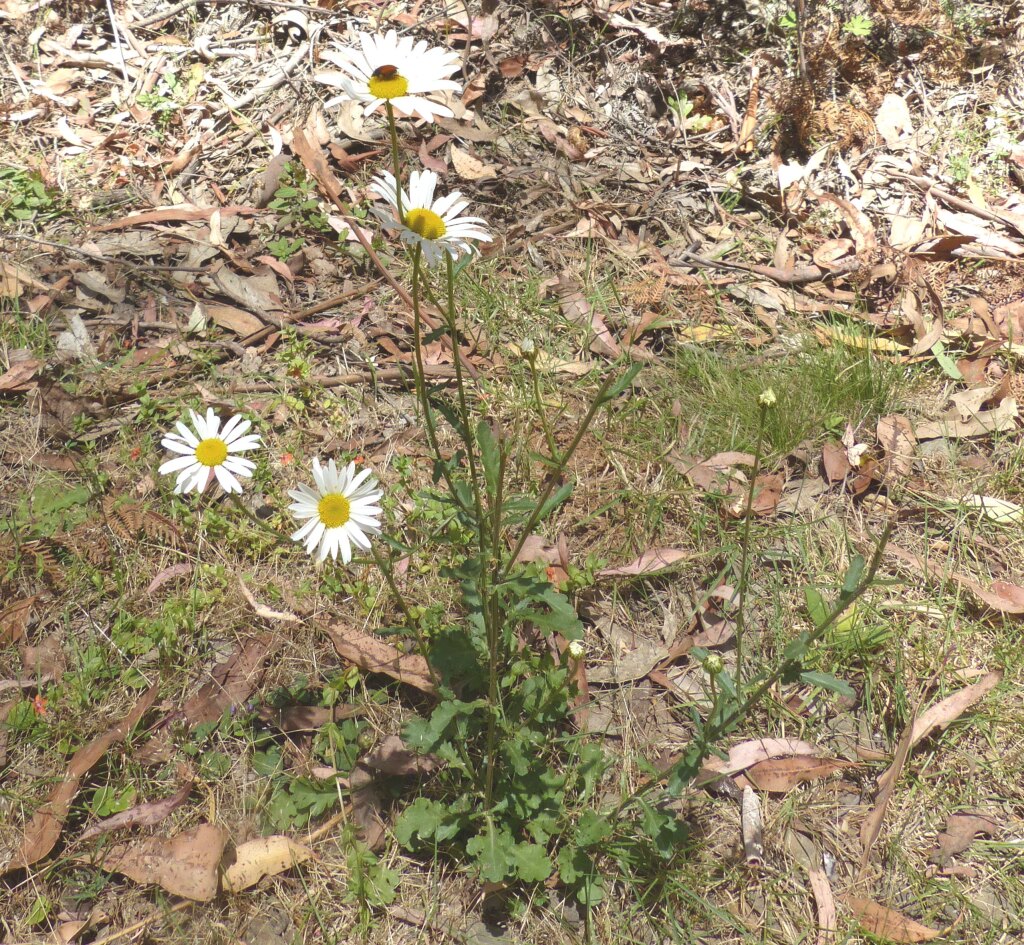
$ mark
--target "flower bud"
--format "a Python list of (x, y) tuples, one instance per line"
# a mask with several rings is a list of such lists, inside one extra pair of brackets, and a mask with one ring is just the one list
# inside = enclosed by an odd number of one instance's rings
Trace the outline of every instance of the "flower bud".
[(777, 398), (775, 393), (772, 388), (768, 388), (761, 393), (758, 399), (759, 405), (765, 408), (769, 408), (775, 406), (777, 402)]
[(584, 645), (579, 641), (572, 641), (568, 643), (565, 652), (569, 658), (575, 660), (579, 660), (583, 658), (586, 651)]
[(706, 672), (713, 677), (718, 675), (724, 670), (724, 664), (721, 656), (715, 653), (711, 653), (705, 659), (703, 663), (703, 667)]

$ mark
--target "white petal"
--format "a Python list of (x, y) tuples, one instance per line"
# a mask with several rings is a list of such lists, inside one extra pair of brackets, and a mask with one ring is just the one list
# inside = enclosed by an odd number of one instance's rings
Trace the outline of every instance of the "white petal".
[(182, 421), (176, 421), (176, 427), (183, 440), (194, 447), (199, 445), (200, 440), (193, 431), (188, 428)]
[(318, 523), (318, 519), (313, 519), (306, 522), (297, 530), (290, 535), (291, 539), (295, 541), (303, 541), (316, 526)]
[(213, 468), (218, 481), (224, 490), (229, 493), (235, 492), (242, 493), (242, 487), (237, 478), (222, 465), (220, 465)]
[(212, 432), (207, 433), (209, 438), (217, 437), (220, 429), (221, 423), (220, 419), (211, 406), (207, 411), (206, 417), (208, 429)]
[(348, 534), (345, 529), (338, 529), (337, 541), (340, 543), (343, 562), (347, 565), (351, 562), (352, 554), (352, 550)]
[(188, 469), (193, 466), (199, 467), (200, 465), (193, 454), (174, 458), (163, 463), (158, 470), (159, 474), (164, 475), (173, 473)]
[(165, 448), (174, 452), (182, 454), (189, 454), (194, 455), (195, 451), (195, 447), (176, 438), (172, 438), (172, 435), (166, 435), (160, 443)]

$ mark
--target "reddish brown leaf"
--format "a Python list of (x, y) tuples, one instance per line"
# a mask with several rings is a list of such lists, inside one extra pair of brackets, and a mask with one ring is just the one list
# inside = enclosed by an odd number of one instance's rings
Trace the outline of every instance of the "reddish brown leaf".
[(0, 874), (31, 865), (46, 856), (56, 843), (72, 802), (78, 791), (82, 779), (102, 758), (112, 746), (124, 740), (155, 702), (158, 690), (154, 685), (142, 695), (124, 719), (77, 751), (72, 758), (64, 778), (25, 828), (22, 841), (16, 853), (0, 870)]
[(426, 660), (417, 654), (402, 654), (394, 647), (375, 637), (342, 625), (331, 627), (323, 626), (323, 631), (330, 639), (339, 655), (348, 660), (366, 672), (383, 674), (418, 689), (426, 694), (434, 694), (435, 686)]
[(782, 738), (765, 738), (751, 740), (740, 743), (729, 749), (727, 761), (713, 756), (706, 760), (704, 766), (707, 771), (720, 775), (729, 775), (737, 773), (769, 759), (797, 756), (816, 756), (820, 750), (806, 741)]
[(846, 901), (860, 925), (868, 932), (881, 938), (903, 945), (930, 941), (940, 936), (940, 932), (922, 925), (904, 916), (900, 913), (877, 904), (869, 900), (850, 896)]
[(410, 750), (399, 736), (391, 735), (384, 738), (380, 745), (361, 761), (367, 767), (391, 776), (406, 776), (431, 773), (436, 767), (436, 761), (431, 757), (418, 754)]
[(823, 467), (826, 479), (830, 482), (842, 482), (853, 469), (849, 462), (846, 447), (837, 441), (831, 440), (825, 443), (822, 452)]
[(617, 577), (631, 577), (659, 572), (681, 561), (690, 557), (689, 553), (680, 549), (666, 548), (657, 548), (645, 552), (635, 559), (624, 565), (604, 568), (597, 572), (596, 577), (600, 578)]
[(296, 705), (280, 708), (260, 707), (257, 713), (261, 719), (276, 726), (285, 734), (316, 731), (325, 724), (355, 717), (366, 712), (361, 706), (337, 705), (329, 708), (321, 707)]
[(127, 228), (149, 223), (174, 222), (187, 222), (199, 220), (209, 220), (215, 211), (223, 218), (234, 215), (253, 215), (260, 212), (257, 207), (233, 206), (214, 208), (203, 208), (184, 206), (147, 211), (129, 215), (117, 221), (94, 226), (93, 231), (100, 232)]
[(33, 379), (37, 371), (42, 365), (41, 361), (34, 359), (28, 359), (13, 364), (7, 372), (0, 377), (0, 393), (18, 393), (27, 391), (35, 387), (36, 383)]

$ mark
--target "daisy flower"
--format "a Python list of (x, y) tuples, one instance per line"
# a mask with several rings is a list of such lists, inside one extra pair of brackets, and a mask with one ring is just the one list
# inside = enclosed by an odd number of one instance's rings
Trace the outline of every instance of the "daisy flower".
[(346, 95), (331, 99), (326, 105), (330, 107), (347, 98), (365, 104), (364, 115), (368, 115), (382, 104), (388, 103), (406, 115), (417, 115), (429, 121), (435, 116), (454, 117), (451, 110), (425, 96), (445, 91), (460, 92), (460, 84), (447, 77), (461, 67), (461, 58), (458, 53), (438, 48), (428, 48), (426, 41), (414, 42), (411, 37), (399, 38), (393, 29), (382, 37), (366, 33), (356, 33), (360, 48), (342, 47), (324, 51), (321, 57), (338, 66), (342, 71), (325, 71), (316, 74), (316, 79), (325, 84), (342, 87)]
[[(370, 189), (391, 204), (390, 214), (373, 207), (374, 212), (386, 228), (400, 231), (401, 238), (408, 244), (421, 247), (428, 265), (435, 266), (447, 252), (454, 260), (462, 253), (471, 253), (475, 250), (470, 240), (490, 242), (492, 238), (486, 229), (484, 220), (477, 217), (458, 217), (470, 204), (458, 190), (435, 200), (434, 193), (438, 178), (434, 171), (412, 171), (408, 193), (404, 188), (398, 194), (394, 175), (387, 171), (372, 180)], [(399, 205), (403, 216), (399, 223)]]
[(368, 469), (357, 473), (354, 462), (339, 472), (333, 459), (323, 468), (318, 458), (314, 458), (312, 470), (315, 488), (302, 484), (295, 490), (289, 490), (289, 495), (296, 501), (289, 507), (297, 519), (305, 523), (291, 535), (292, 540), (304, 542), (307, 553), (312, 554), (319, 547), (319, 560), (324, 561), (329, 554), (335, 561), (340, 550), (344, 564), (351, 562), (353, 545), (362, 552), (370, 549), (369, 535), (378, 535), (381, 510), (379, 503), (382, 493)]
[(245, 435), (252, 423), (240, 415), (232, 416), (222, 427), (220, 419), (210, 407), (205, 418), (190, 410), (193, 430), (180, 421), (176, 423), (177, 432), (168, 433), (161, 442), (165, 448), (181, 455), (164, 462), (159, 468), (159, 474), (178, 474), (174, 493), (186, 493), (196, 488), (201, 494), (215, 477), (226, 493), (241, 493), (242, 487), (237, 476), (250, 477), (255, 467), (253, 462), (236, 454), (257, 448), (262, 443), (258, 434)]

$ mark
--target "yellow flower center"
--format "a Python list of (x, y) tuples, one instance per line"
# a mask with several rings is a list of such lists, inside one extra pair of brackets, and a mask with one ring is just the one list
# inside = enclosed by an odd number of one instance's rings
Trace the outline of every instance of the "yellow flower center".
[(369, 92), (377, 98), (387, 100), (394, 99), (406, 95), (408, 88), (408, 80), (396, 71), (390, 72), (393, 67), (385, 67), (372, 74), (368, 81)]
[(228, 448), (225, 442), (219, 438), (214, 437), (202, 440), (195, 449), (195, 457), (200, 464), (209, 467), (215, 467), (223, 463), (228, 454)]
[(446, 234), (446, 227), (442, 218), (436, 213), (428, 209), (412, 209), (406, 215), (405, 222), (408, 227), (424, 239), (435, 241), (440, 239)]
[(321, 498), (318, 504), (318, 512), (320, 520), (326, 527), (333, 528), (341, 526), (348, 522), (350, 518), (350, 502), (344, 495), (337, 493), (332, 493)]

